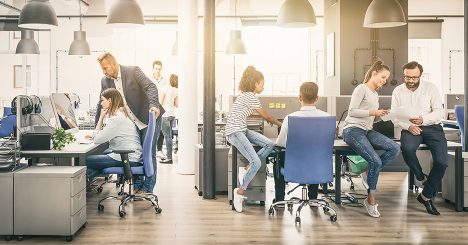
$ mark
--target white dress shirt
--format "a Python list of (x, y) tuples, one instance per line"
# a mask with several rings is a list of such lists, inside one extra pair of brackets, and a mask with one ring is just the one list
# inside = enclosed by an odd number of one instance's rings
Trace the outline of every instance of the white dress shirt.
[(130, 118), (140, 130), (146, 128), (147, 126), (147, 125), (140, 121), (134, 114), (129, 107), (127, 103), (123, 89), (123, 84), (121, 76), (121, 72), (119, 68), (118, 74), (116, 79), (114, 79), (114, 83), (116, 88), (122, 96), (124, 104), (126, 108), (129, 113)]
[[(404, 106), (410, 107), (420, 112), (419, 116), (423, 119), (422, 127), (441, 123), (444, 116), (444, 111), (441, 96), (437, 88), (433, 83), (420, 81), (419, 87), (414, 91), (409, 90), (406, 86), (406, 84), (402, 84), (398, 86), (393, 90), (392, 97), (391, 109), (395, 109)], [(394, 120), (394, 124), (406, 130), (413, 124), (409, 122)]]
[[(292, 113), (286, 116), (283, 121), (281, 128), (281, 130), (278, 136), (276, 143), (276, 145), (284, 147), (286, 146), (288, 130), (288, 117), (290, 116), (305, 117), (315, 117), (326, 116), (330, 116), (329, 114), (323, 111), (319, 110), (314, 106), (302, 106), (300, 110)], [(310, 129), (313, 130), (321, 130), (319, 129)]]

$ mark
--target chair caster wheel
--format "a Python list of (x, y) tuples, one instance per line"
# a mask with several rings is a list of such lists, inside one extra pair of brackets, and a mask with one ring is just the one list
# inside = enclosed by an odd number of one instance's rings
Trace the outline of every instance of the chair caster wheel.
[(328, 183), (329, 187), (333, 187), (334, 186), (332, 182)]
[(126, 212), (124, 211), (119, 211), (119, 216), (122, 218), (124, 218), (126, 214)]
[(287, 204), (287, 208), (290, 212), (293, 208), (293, 204)]
[(99, 204), (98, 207), (98, 211), (102, 211), (101, 212), (104, 210), (104, 206), (101, 204)]
[(351, 184), (350, 189), (354, 191), (355, 189), (354, 185), (352, 185)]
[(17, 241), (23, 241), (24, 237), (23, 239), (23, 236), (17, 236), (16, 240), (17, 238)]
[(158, 207), (156, 209), (155, 207), (155, 212), (158, 214), (162, 212), (162, 209)]
[(415, 187), (414, 189), (417, 194), (419, 191), (419, 187)]
[(5, 235), (5, 241), (9, 241), (12, 240), (12, 236), (11, 235), (7, 235), (6, 237)]
[(330, 219), (332, 222), (336, 222), (337, 220), (337, 215), (332, 215), (331, 217), (330, 215)]
[(97, 193), (102, 193), (103, 189), (103, 187), (99, 187), (98, 189), (97, 187)]
[(301, 224), (301, 220), (300, 217), (296, 217), (295, 220), (296, 225), (297, 224)]
[(274, 215), (274, 208), (272, 207), (270, 207), (268, 211), (269, 216), (270, 215)]
[(265, 206), (265, 201), (260, 201), (260, 206)]
[(202, 191), (198, 191), (198, 196), (202, 196), (203, 194), (203, 192)]
[(327, 207), (323, 207), (323, 211), (326, 212), (330, 211), (329, 210), (329, 208)]
[(66, 236), (65, 238), (66, 242), (71, 242), (73, 239), (73, 237), (71, 236)]

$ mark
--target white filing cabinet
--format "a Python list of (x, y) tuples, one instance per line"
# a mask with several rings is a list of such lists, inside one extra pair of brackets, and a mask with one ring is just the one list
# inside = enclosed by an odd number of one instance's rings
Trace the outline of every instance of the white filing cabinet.
[(15, 174), (14, 181), (14, 201), (15, 205), (14, 214), (14, 234), (19, 236), (26, 235), (61, 235), (66, 236), (67, 241), (72, 241), (72, 235), (86, 223), (86, 167), (82, 166), (71, 167), (69, 166), (47, 166), (45, 167), (31, 167), (23, 170)]
[[(215, 187), (215, 194), (220, 195), (227, 194), (228, 190), (227, 184), (228, 174), (228, 153), (231, 147), (224, 145), (215, 145)], [(197, 143), (195, 146), (197, 163), (195, 165), (195, 187), (198, 191), (198, 195), (202, 197), (203, 191), (203, 145)]]
[(10, 240), (13, 234), (13, 172), (2, 172), (0, 175), (0, 197), (1, 195), (0, 202), (0, 235), (6, 236), (6, 240)]

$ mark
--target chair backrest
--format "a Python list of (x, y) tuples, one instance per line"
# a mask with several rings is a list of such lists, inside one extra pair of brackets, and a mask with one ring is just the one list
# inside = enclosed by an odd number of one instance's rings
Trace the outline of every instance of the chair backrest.
[(461, 142), (463, 146), (463, 150), (464, 148), (464, 106), (458, 105), (456, 105), (455, 108), (455, 113), (457, 122), (459, 126), (459, 128), (461, 135)]
[(11, 135), (14, 131), (17, 123), (16, 122), (16, 115), (12, 115), (11, 112), (11, 108), (9, 107), (4, 107), (4, 117), (0, 122), (0, 137), (6, 137)]
[(152, 155), (153, 153), (152, 151), (153, 141), (155, 130), (155, 119), (156, 121), (155, 115), (153, 112), (149, 112), (149, 121), (146, 133), (144, 138), (143, 145), (142, 153), (143, 155), (143, 162), (144, 166), (145, 174), (148, 178), (154, 174), (153, 159)]
[(286, 145), (285, 161), (283, 174), (287, 182), (303, 184), (316, 184), (333, 182), (333, 151), (335, 132), (336, 116), (326, 116), (324, 117), (289, 117), (288, 126), (288, 133)]

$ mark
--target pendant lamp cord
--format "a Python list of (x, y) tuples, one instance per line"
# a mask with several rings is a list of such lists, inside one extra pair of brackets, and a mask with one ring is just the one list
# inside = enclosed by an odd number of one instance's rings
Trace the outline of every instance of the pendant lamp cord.
[(79, 21), (80, 31), (82, 31), (82, 20), (81, 5), (81, 0), (77, 0), (79, 5)]
[(235, 25), (235, 29), (237, 29), (237, 17), (236, 19), (237, 15), (237, 0), (235, 0), (235, 17), (234, 15), (235, 19), (234, 17)]

